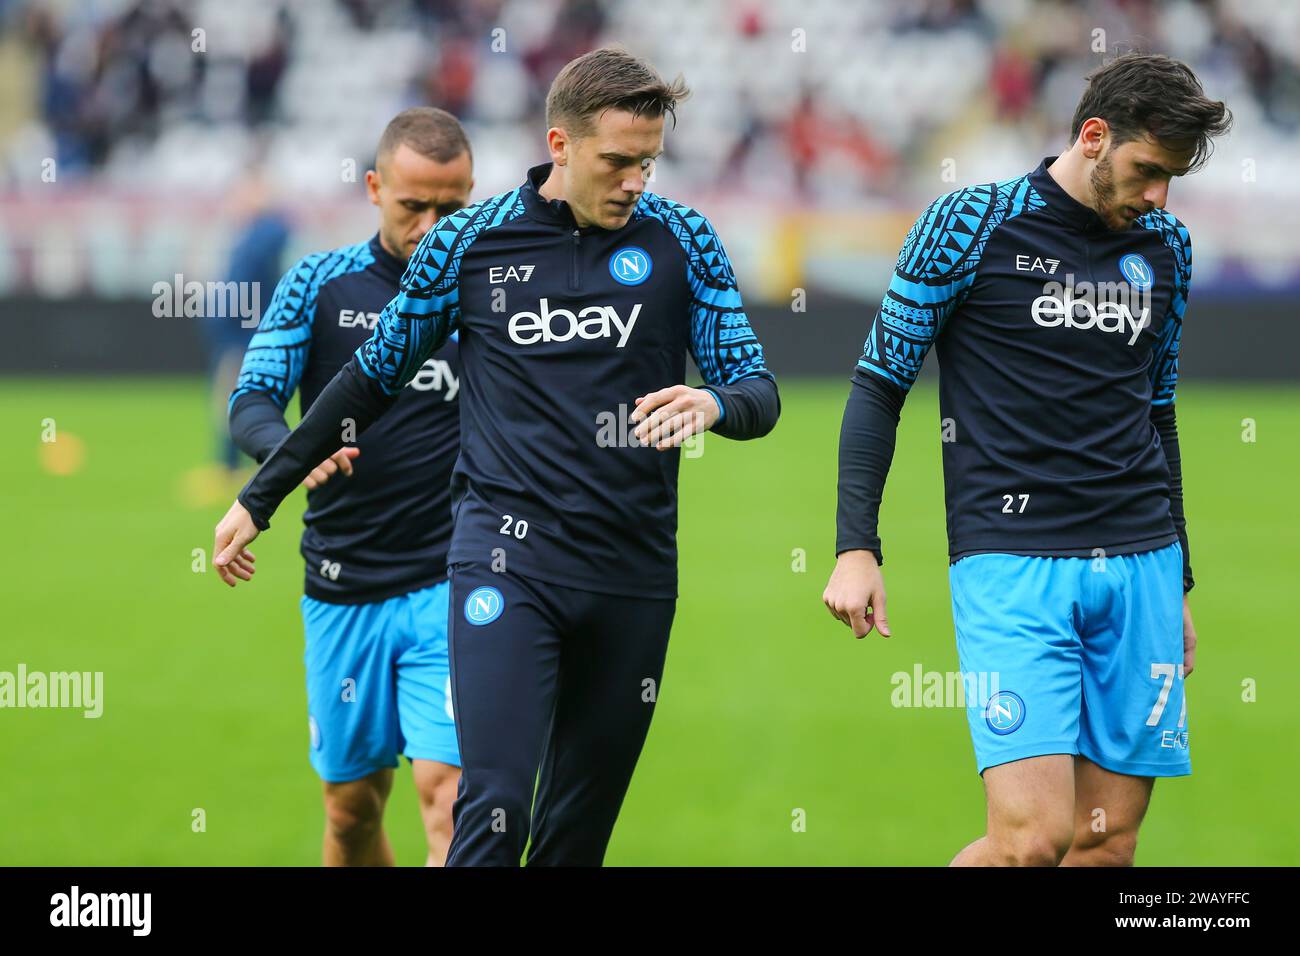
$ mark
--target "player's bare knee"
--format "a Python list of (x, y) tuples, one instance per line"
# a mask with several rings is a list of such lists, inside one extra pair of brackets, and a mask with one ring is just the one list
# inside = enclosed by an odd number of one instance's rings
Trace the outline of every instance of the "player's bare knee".
[(438, 763), (420, 768), (415, 774), (416, 787), (422, 810), (427, 813), (438, 811), (449, 811), (457, 796), (460, 773), (457, 767)]
[(1084, 865), (1125, 867), (1133, 865), (1135, 857), (1138, 836), (1136, 828), (1128, 828), (1098, 832), (1088, 827), (1077, 830), (1070, 850), (1071, 858)]
[(382, 825), (381, 815), (359, 812), (354, 807), (344, 804), (327, 804), (326, 813), (327, 825), (332, 836), (343, 843), (365, 843), (374, 837)]
[(1030, 867), (1037, 866), (1050, 867), (1057, 866), (1067, 853), (1070, 845), (1068, 840), (1062, 840), (1058, 834), (1043, 830), (1031, 830), (997, 843), (1003, 865)]
[(1130, 867), (1134, 865), (1137, 843), (1137, 833), (1133, 831), (1114, 835), (1103, 843), (1096, 852), (1099, 858), (1099, 865), (1121, 867)]
[(426, 815), (433, 814), (447, 814), (449, 819), (451, 810), (457, 796), (457, 781), (455, 775), (432, 782), (425, 782), (418, 789), (419, 798), (422, 810)]
[(450, 814), (458, 794), (459, 773), (450, 773), (435, 788), (433, 796), (433, 808)]
[(988, 838), (1000, 865), (1013, 866), (1057, 866), (1069, 851), (1075, 834), (1071, 823), (1065, 819), (1045, 819), (1041, 818), (1024, 818), (1009, 824), (1004, 824), (990, 831)]
[(373, 837), (382, 825), (384, 802), (383, 796), (376, 788), (361, 786), (326, 786), (324, 799), (327, 825), (333, 837), (345, 842), (363, 842)]

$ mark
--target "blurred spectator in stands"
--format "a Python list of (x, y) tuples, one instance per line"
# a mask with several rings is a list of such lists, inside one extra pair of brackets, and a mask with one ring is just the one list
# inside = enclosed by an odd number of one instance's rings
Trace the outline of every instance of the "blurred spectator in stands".
[[(292, 224), (286, 212), (278, 205), (268, 183), (260, 157), (251, 164), (248, 173), (231, 198), (232, 213), (238, 223), (224, 281), (255, 285), (260, 312), (265, 311), (284, 270), (284, 256)], [(202, 323), (208, 352), (212, 418), (216, 437), (216, 466), (211, 469), (202, 469), (190, 478), (190, 495), (198, 504), (208, 499), (221, 500), (228, 496), (230, 484), (240, 482), (243, 459), (229, 433), (227, 402), (234, 388), (248, 343), (256, 331), (256, 321), (248, 320), (247, 327), (238, 315), (228, 316), (206, 316)]]
[(470, 40), (458, 37), (446, 37), (439, 46), (437, 59), (424, 74), (421, 92), (424, 102), (431, 103), (463, 119), (473, 118), (472, 100), (478, 59), (478, 54)]
[(990, 80), (990, 85), (998, 118), (1006, 120), (1019, 120), (1034, 106), (1037, 82), (1033, 65), (1018, 50), (1004, 45), (994, 56)]
[(288, 65), (293, 24), (286, 8), (282, 6), (277, 13), (275, 28), (267, 44), (253, 55), (248, 64), (246, 78), (248, 120), (253, 127), (259, 126), (273, 119), (278, 88), (282, 77)]

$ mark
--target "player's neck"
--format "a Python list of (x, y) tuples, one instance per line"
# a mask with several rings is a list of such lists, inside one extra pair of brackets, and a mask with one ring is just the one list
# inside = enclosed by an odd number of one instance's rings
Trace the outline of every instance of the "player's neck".
[(1047, 172), (1068, 195), (1084, 206), (1095, 210), (1088, 174), (1083, 158), (1073, 148), (1063, 153), (1047, 168)]
[(405, 264), (407, 259), (402, 253), (393, 249), (381, 230), (379, 237), (379, 241), (381, 248), (400, 263)]
[[(560, 200), (568, 203), (565, 174), (564, 168), (553, 163), (551, 171), (547, 178), (538, 189), (538, 195), (549, 201)], [(576, 208), (570, 203), (569, 208), (579, 228), (586, 228), (592, 224), (584, 220)]]

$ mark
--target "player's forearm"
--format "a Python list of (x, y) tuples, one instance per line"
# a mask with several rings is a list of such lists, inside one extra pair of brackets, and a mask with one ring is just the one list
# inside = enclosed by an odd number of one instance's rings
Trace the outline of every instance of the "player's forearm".
[(290, 433), (282, 411), (267, 393), (259, 391), (246, 392), (238, 397), (231, 408), (229, 418), (229, 427), (232, 439), (241, 450), (259, 463), (263, 462), (274, 447)]
[(281, 501), (323, 460), (358, 437), (395, 402), (396, 396), (386, 395), (375, 380), (365, 375), (354, 356), (339, 372), (321, 393), (296, 428), (273, 449), (259, 470), (237, 497), (261, 529), (269, 528), (269, 520)]
[(777, 422), (780, 412), (779, 394), (774, 378), (767, 374), (748, 377), (727, 386), (706, 386), (720, 399), (721, 417), (713, 424), (712, 431), (724, 437), (740, 440), (745, 440), (762, 437), (770, 432)]
[(1183, 554), (1183, 583), (1185, 592), (1190, 591), (1194, 585), (1184, 509), (1180, 452), (1174, 404), (1172, 402), (1166, 405), (1152, 406), (1150, 415), (1159, 435), (1170, 473), (1170, 511)]
[(860, 371), (855, 374), (843, 417), (840, 439), (836, 551), (837, 555), (849, 550), (868, 550), (874, 554), (879, 564), (884, 562), (877, 528), (883, 490), (894, 452), (898, 422), (905, 394), (901, 389), (872, 374)]

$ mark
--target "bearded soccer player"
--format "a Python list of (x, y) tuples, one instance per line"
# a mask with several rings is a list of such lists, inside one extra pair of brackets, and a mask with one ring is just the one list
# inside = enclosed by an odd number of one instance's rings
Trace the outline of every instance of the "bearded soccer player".
[[(677, 593), (676, 502), (680, 446), (707, 431), (739, 440), (769, 433), (780, 413), (777, 389), (744, 310), (731, 264), (711, 224), (700, 212), (645, 190), (662, 147), (665, 119), (687, 92), (680, 79), (667, 84), (648, 64), (618, 49), (600, 49), (569, 62), (547, 96), (549, 162), (530, 169), (524, 184), (444, 219), (425, 237), (371, 337), (316, 401), (297, 429), (271, 454), (218, 527), (215, 565), (226, 575), (287, 493), (337, 442), (347, 419), (360, 428), (379, 416), (432, 351), (459, 329), (462, 364), (461, 451), (454, 471), (450, 635), (452, 691), (463, 769), (448, 865), (517, 865), (529, 839), (529, 864), (600, 864), (649, 726), (660, 682)], [(701, 389), (683, 385), (689, 353), (705, 381)]]
[[(312, 765), (322, 779), (326, 818), (323, 855), (326, 865), (390, 865), (395, 861), (381, 822), (400, 754), (410, 760), (425, 825), (429, 865), (442, 865), (449, 844), (460, 763), (450, 701), (446, 628), (449, 587), (445, 562), (451, 533), (451, 470), (459, 440), (457, 345), (453, 339), (417, 366), (386, 418), (355, 444), (326, 457), (304, 480), (309, 492), (301, 550), (307, 564), (303, 608)], [(473, 183), (470, 146), (455, 116), (425, 106), (404, 111), (389, 123), (378, 145), (375, 168), (366, 173), (367, 196), (380, 210), (379, 232), (366, 242), (306, 256), (282, 279), (250, 345), (230, 405), (231, 434), (244, 451), (261, 463), (289, 432), (283, 412), (295, 390), (306, 411), (369, 335), (382, 310), (397, 292), (408, 258), (436, 222), (467, 205)], [(228, 572), (248, 580), (253, 566), (241, 558)]]
[[(1093, 73), (1074, 117), (1070, 149), (1019, 178), (957, 190), (934, 201), (911, 229), (854, 374), (841, 430), (836, 564), (823, 603), (861, 639), (874, 628), (889, 636), (877, 519), (901, 407), (931, 345), (938, 349), (953, 616), (962, 671), (997, 681), (996, 694), (968, 700), (968, 720), (988, 805), (987, 834), (958, 853), (953, 865), (1130, 865), (1155, 778), (1190, 774), (1184, 680), (1193, 668), (1196, 638), (1185, 594), (1192, 588), (1174, 402), (1180, 340), (1191, 275), (1191, 243), (1185, 226), (1164, 209), (1171, 179), (1197, 170), (1231, 120), (1223, 103), (1209, 100), (1187, 66), (1163, 56), (1128, 53)], [(1093, 829), (1096, 807), (1106, 813), (1105, 829)]]

